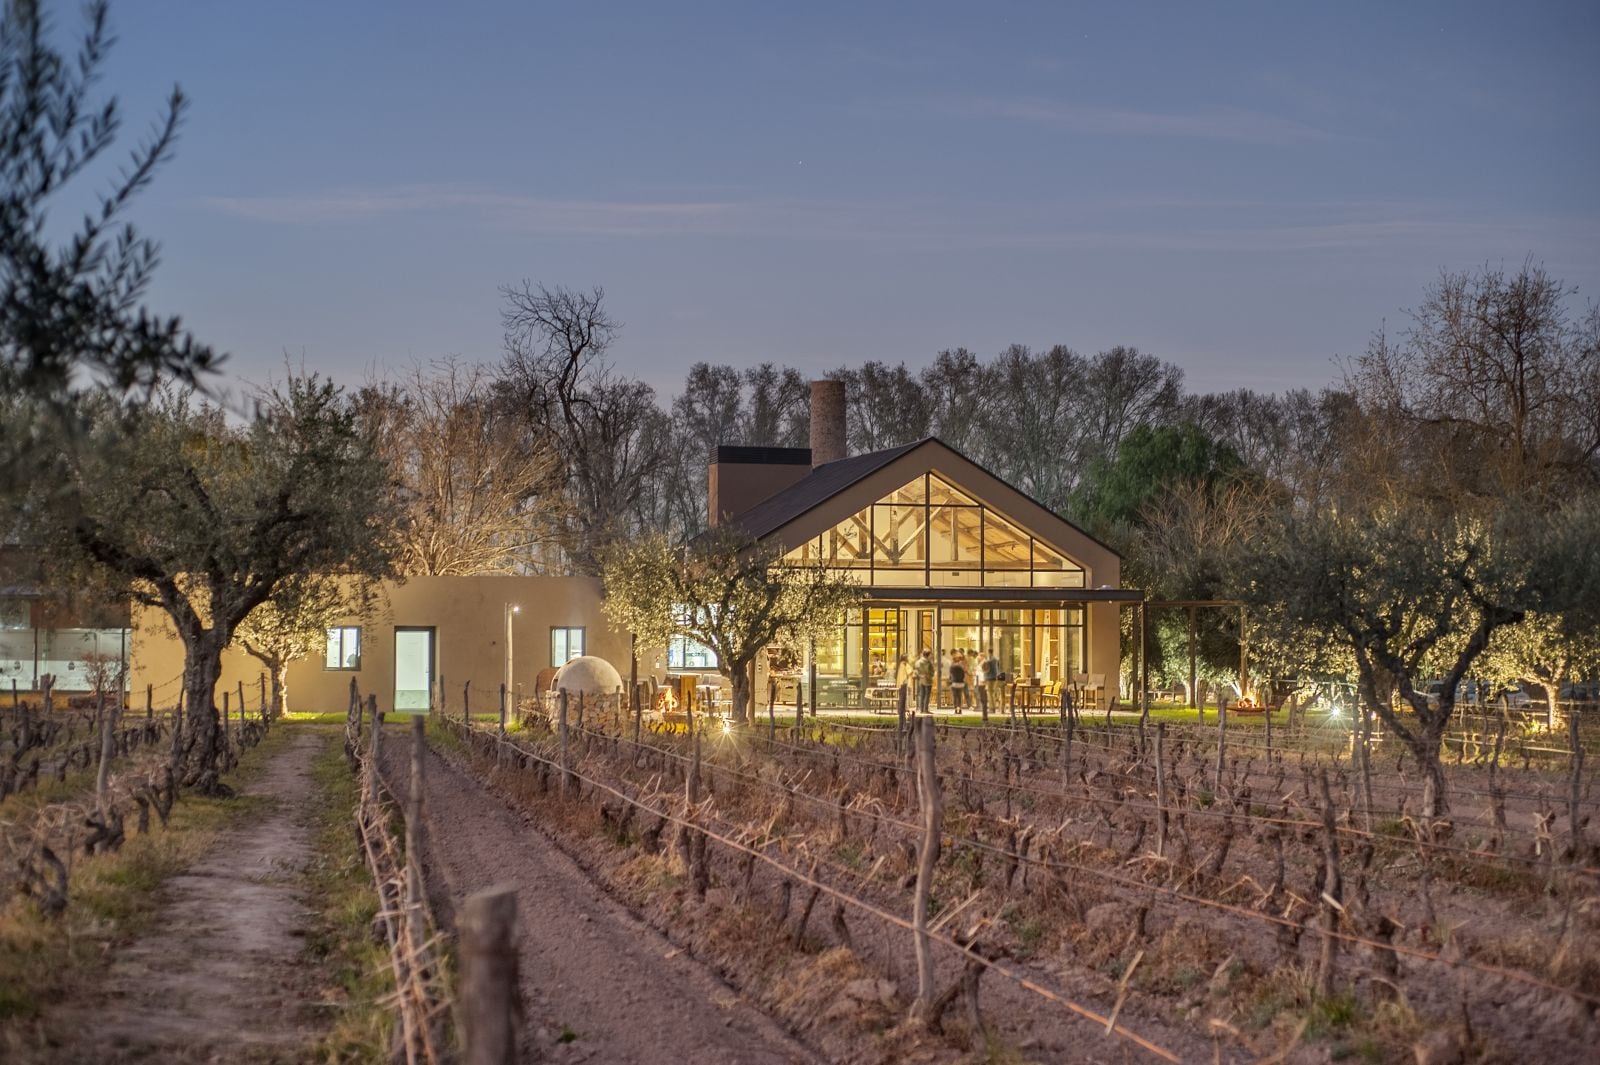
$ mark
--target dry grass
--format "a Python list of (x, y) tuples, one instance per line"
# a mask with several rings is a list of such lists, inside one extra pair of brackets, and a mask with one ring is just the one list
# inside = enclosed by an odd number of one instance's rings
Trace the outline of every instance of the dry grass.
[(385, 945), (372, 933), (380, 905), (368, 870), (352, 838), (352, 820), (358, 797), (358, 786), (334, 733), (330, 731), (328, 744), (311, 767), (316, 785), (312, 813), (315, 828), (314, 851), (307, 873), (308, 900), (315, 915), (306, 945), (308, 958), (317, 967), (322, 1001), (333, 1011), (332, 1024), (317, 1049), (319, 1059), (330, 1062), (366, 1062), (375, 1065), (389, 1060), (394, 1017), (382, 999), (393, 992), (393, 980)]
[[(4, 1051), (38, 1043), (44, 1034), (44, 1006), (77, 995), (94, 977), (111, 951), (151, 928), (160, 906), (159, 890), (167, 879), (183, 871), (210, 847), (222, 831), (261, 815), (267, 808), (266, 801), (247, 797), (213, 799), (185, 794), (174, 807), (166, 830), (156, 827), (147, 835), (131, 835), (116, 853), (74, 859), (70, 871), (68, 907), (57, 919), (42, 915), (32, 901), (18, 894), (0, 909), (0, 1058), (10, 1056)], [(286, 741), (282, 730), (276, 730), (248, 753), (230, 783), (247, 782)]]

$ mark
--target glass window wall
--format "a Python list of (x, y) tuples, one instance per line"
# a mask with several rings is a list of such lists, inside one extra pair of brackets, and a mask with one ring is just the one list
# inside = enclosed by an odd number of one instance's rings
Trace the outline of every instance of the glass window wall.
[(865, 585), (881, 587), (1032, 587), (1069, 588), (1085, 586), (1082, 567), (935, 475), (926, 473), (787, 555), (796, 562), (822, 563), (849, 573)]
[[(1007, 679), (1070, 683), (1073, 673), (1083, 672), (1085, 657), (1085, 609), (1081, 604), (1049, 609), (932, 605), (873, 607), (851, 611), (829, 635), (817, 641), (815, 656), (819, 706), (826, 708), (860, 707), (868, 704), (867, 692), (879, 683), (892, 682), (900, 654), (913, 659), (925, 647), (938, 665), (958, 651), (967, 658), (968, 673), (974, 673), (989, 650), (994, 652)], [(945, 683), (941, 675), (936, 681), (943, 700)]]

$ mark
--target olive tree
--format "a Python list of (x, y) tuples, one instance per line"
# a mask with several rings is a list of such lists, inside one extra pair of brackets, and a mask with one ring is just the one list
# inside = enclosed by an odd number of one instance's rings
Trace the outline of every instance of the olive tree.
[(165, 611), (185, 649), (183, 688), (192, 743), (185, 781), (205, 793), (221, 793), (217, 760), (223, 744), (214, 697), (223, 652), (248, 616), (297, 578), (319, 573), (385, 577), (392, 576), (394, 504), (386, 469), (343, 392), (325, 379), (297, 376), (263, 396), (259, 416), (242, 425), (182, 392), (163, 392), (147, 407), (104, 396), (91, 406), (88, 436), (60, 456), (60, 490), (29, 515), (35, 540), (69, 566), (78, 566), (127, 593), (135, 603)]
[(687, 637), (711, 649), (718, 657), (719, 669), (732, 685), (734, 718), (741, 723), (749, 721), (751, 664), (768, 645), (793, 643), (821, 625), (834, 624), (859, 600), (859, 590), (851, 580), (820, 565), (783, 562), (778, 545), (758, 543), (734, 527), (720, 526), (677, 548), (657, 533), (612, 545), (603, 555), (602, 574), (606, 596), (604, 611), (612, 623), (644, 638)]
[[(1530, 524), (1510, 506), (1489, 519), (1460, 514), (1419, 516), (1387, 504), (1356, 513), (1295, 513), (1245, 553), (1241, 570), (1249, 576), (1241, 591), (1252, 603), (1256, 624), (1286, 626), (1336, 635), (1353, 655), (1361, 701), (1408, 749), (1424, 773), (1423, 816), (1438, 817), (1449, 811), (1440, 747), (1453, 717), (1459, 686), (1497, 634), (1537, 611), (1559, 614), (1584, 611), (1600, 597), (1600, 545), (1592, 534), (1600, 512), (1593, 499), (1580, 499)], [(1439, 676), (1439, 688), (1430, 698), (1424, 680)]]
[[(46, 482), (32, 464), (49, 458), (57, 429), (71, 425), (74, 396), (93, 386), (144, 395), (165, 381), (195, 382), (221, 361), (210, 349), (194, 341), (175, 318), (153, 316), (140, 305), (158, 260), (158, 248), (126, 222), (131, 206), (172, 153), (186, 100), (175, 88), (146, 140), (135, 148), (104, 191), (76, 200), (78, 187), (106, 171), (106, 154), (117, 142), (122, 120), (116, 98), (97, 98), (94, 88), (103, 73), (111, 42), (106, 1), (90, 2), (75, 56), (60, 51), (40, 0), (8, 0), (0, 12), (0, 398), (38, 400), (42, 411), (7, 410), (0, 418), (0, 490), (35, 490)], [(82, 216), (77, 226), (59, 224), (62, 214)], [(48, 413), (51, 425), (41, 424), (38, 413)], [(51, 207), (59, 217), (46, 225)]]
[(325, 649), (329, 628), (346, 618), (369, 614), (378, 599), (375, 582), (359, 577), (341, 577), (324, 574), (295, 574), (280, 582), (271, 597), (251, 611), (238, 626), (235, 637), (242, 647), (266, 667), (271, 685), (271, 714), (276, 718), (288, 709), (288, 665)]

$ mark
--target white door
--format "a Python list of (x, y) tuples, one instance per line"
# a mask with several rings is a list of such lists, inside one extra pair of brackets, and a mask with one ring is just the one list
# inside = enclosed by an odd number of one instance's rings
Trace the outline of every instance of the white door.
[(434, 630), (430, 628), (396, 628), (395, 636), (394, 671), (394, 709), (396, 713), (425, 713), (430, 710), (434, 653)]

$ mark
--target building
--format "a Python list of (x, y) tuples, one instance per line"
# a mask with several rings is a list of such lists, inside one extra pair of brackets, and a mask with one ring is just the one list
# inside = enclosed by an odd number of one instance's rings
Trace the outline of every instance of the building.
[(119, 676), (124, 678), (129, 646), (129, 612), (126, 603), (104, 603), (48, 587), (33, 554), (13, 544), (0, 544), (0, 694), (36, 698), (47, 675), (53, 678), (53, 691), (64, 694), (80, 694), (98, 690), (114, 690)]
[(709, 472), (709, 517), (713, 524), (731, 524), (763, 542), (778, 542), (789, 559), (824, 564), (852, 575), (863, 587), (861, 606), (842, 620), (835, 638), (818, 644), (814, 656), (817, 706), (863, 706), (901, 655), (994, 652), (1012, 678), (1068, 684), (1085, 674), (1101, 677), (1093, 697), (1104, 700), (1107, 678), (1114, 691), (1120, 663), (1120, 605), (1142, 601), (1141, 592), (1121, 589), (1119, 554), (935, 438), (859, 456), (846, 456), (843, 383), (813, 382), (811, 449), (718, 448)]
[[(1121, 589), (1118, 553), (936, 439), (857, 456), (846, 456), (843, 385), (813, 382), (811, 449), (718, 447), (708, 470), (709, 521), (736, 526), (762, 542), (780, 544), (786, 559), (825, 564), (851, 574), (862, 587), (861, 601), (804, 663), (758, 662), (755, 693), (765, 693), (770, 670), (784, 674), (785, 700), (799, 695), (818, 709), (863, 707), (880, 696), (901, 655), (994, 652), (1011, 679), (1051, 684), (1098, 676), (1092, 697), (1103, 701), (1116, 686), (1120, 659), (1119, 608), (1143, 600), (1139, 591)], [(457, 709), (469, 680), (476, 710), (494, 710), (510, 647), (512, 683), (531, 695), (540, 671), (585, 653), (606, 658), (626, 677), (631, 653), (629, 635), (613, 631), (602, 615), (600, 583), (583, 577), (419, 577), (385, 587), (376, 617), (347, 619), (328, 631), (326, 654), (290, 666), (288, 684), (291, 710), (333, 711), (345, 708), (352, 678), (387, 711), (439, 705)], [(176, 700), (184, 660), (181, 644), (161, 611), (135, 610), (131, 646), (134, 693), (150, 684), (163, 704)], [(717, 673), (712, 653), (681, 637), (663, 649), (640, 649), (640, 677)], [(219, 694), (244, 686), (249, 706), (259, 701), (263, 665), (237, 647), (226, 653)]]
[[(290, 710), (334, 713), (347, 707), (351, 679), (363, 695), (376, 694), (381, 711), (425, 708), (444, 699), (447, 710), (459, 711), (468, 681), (474, 713), (497, 710), (499, 686), (507, 676), (508, 635), (513, 689), (531, 694), (540, 671), (587, 652), (626, 666), (630, 637), (614, 632), (602, 617), (599, 581), (574, 577), (471, 576), (465, 577), (417, 577), (384, 585), (373, 615), (348, 618), (329, 630), (325, 653), (293, 663), (287, 672)], [(136, 699), (149, 684), (159, 705), (174, 704), (181, 684), (184, 650), (164, 611), (135, 608), (131, 643), (132, 684)], [(247, 707), (257, 709), (264, 666), (236, 644), (225, 652), (218, 696), (244, 687)]]

